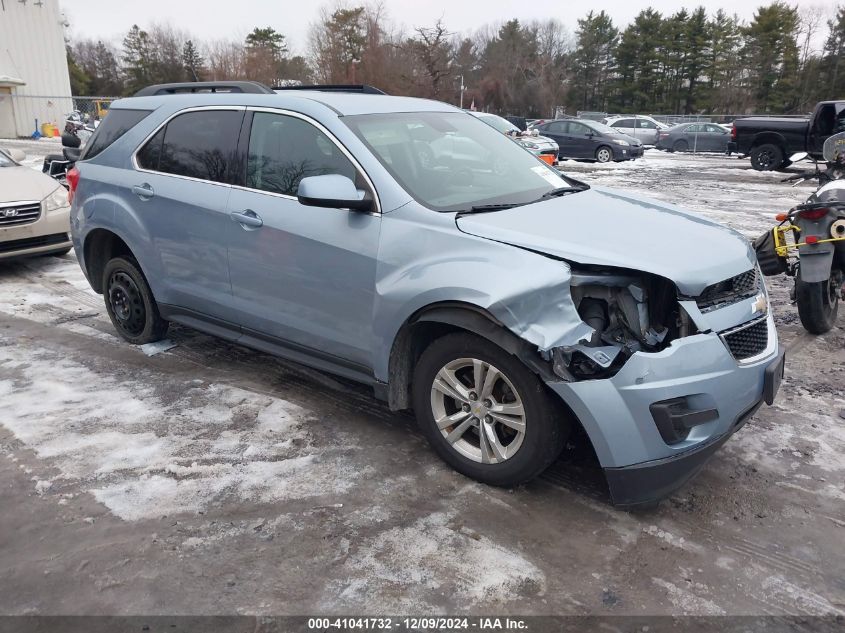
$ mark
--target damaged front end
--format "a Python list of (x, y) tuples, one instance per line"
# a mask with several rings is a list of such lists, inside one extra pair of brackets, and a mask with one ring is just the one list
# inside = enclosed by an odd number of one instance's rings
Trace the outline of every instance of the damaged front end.
[(552, 364), (555, 375), (567, 381), (573, 381), (613, 377), (635, 352), (657, 352), (667, 347), (674, 340), (695, 333), (695, 326), (679, 303), (677, 289), (673, 283), (655, 275), (630, 271), (601, 269), (572, 269), (570, 287), (572, 300), (582, 321), (592, 329), (592, 335), (571, 345), (559, 346), (543, 353)]

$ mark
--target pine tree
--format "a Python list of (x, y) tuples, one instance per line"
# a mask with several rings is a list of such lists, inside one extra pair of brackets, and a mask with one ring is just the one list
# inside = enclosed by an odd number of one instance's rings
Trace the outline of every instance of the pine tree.
[(133, 25), (123, 41), (123, 53), (121, 57), (123, 64), (123, 69), (127, 79), (125, 88), (128, 93), (132, 93), (152, 83), (156, 64), (155, 53), (148, 33), (140, 29), (137, 25)]
[(778, 0), (767, 6), (758, 8), (751, 23), (743, 29), (750, 77), (750, 88), (759, 108), (767, 112), (781, 113), (789, 111), (797, 104), (797, 75), (799, 56), (799, 51), (796, 39), (799, 23), (797, 9)]
[(203, 58), (195, 46), (192, 40), (188, 39), (185, 43), (182, 50), (182, 62), (189, 81), (201, 81), (204, 74), (204, 67), (205, 63)]
[(619, 32), (608, 15), (603, 11), (597, 14), (591, 10), (586, 17), (578, 20), (578, 27), (576, 31), (576, 48), (572, 55), (573, 64), (575, 68), (575, 88), (570, 94), (571, 103), (578, 109), (587, 110), (603, 109), (607, 107), (609, 92), (608, 80), (614, 71), (614, 54), (619, 36)]

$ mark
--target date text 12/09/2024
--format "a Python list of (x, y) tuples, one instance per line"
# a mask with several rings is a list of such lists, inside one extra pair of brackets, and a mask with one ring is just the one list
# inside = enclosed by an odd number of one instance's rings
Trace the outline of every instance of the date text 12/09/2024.
[(433, 630), (440, 631), (451, 631), (474, 630), (484, 631), (499, 630), (524, 630), (528, 628), (525, 621), (519, 618), (502, 617), (477, 617), (473, 618), (461, 617), (452, 618), (448, 617), (338, 617), (336, 618), (309, 618), (307, 625), (309, 630), (324, 631), (336, 630), (345, 631), (386, 631), (390, 630), (407, 631)]

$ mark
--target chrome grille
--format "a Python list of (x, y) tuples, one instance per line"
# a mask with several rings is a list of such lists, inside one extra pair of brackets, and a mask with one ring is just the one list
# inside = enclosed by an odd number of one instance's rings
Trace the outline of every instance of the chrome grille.
[(768, 326), (766, 316), (721, 333), (723, 339), (736, 360), (744, 360), (763, 353), (768, 345)]
[(705, 312), (753, 297), (760, 292), (760, 280), (758, 270), (756, 267), (739, 275), (707, 287), (695, 300), (701, 312)]
[(0, 204), (0, 228), (24, 225), (34, 222), (39, 219), (41, 212), (41, 204), (38, 202), (18, 202), (10, 203)]

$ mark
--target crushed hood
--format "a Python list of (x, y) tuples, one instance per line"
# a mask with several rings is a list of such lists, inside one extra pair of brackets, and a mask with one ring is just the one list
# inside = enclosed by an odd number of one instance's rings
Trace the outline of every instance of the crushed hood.
[(648, 199), (629, 196), (612, 190), (597, 187), (586, 191), (532, 204), (489, 213), (462, 216), (457, 219), (458, 228), (465, 233), (528, 249), (575, 263), (631, 269), (655, 274), (673, 281), (684, 295), (697, 296), (708, 286), (746, 271), (754, 265), (755, 259), (750, 243), (738, 233), (723, 226), (683, 211), (677, 207)]

